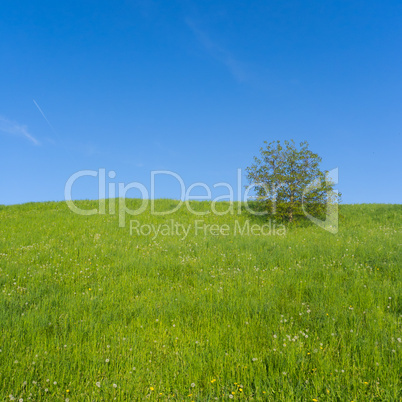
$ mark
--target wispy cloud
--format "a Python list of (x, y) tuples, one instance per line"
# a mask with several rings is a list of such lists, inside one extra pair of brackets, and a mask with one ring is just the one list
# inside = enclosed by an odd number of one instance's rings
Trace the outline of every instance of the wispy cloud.
[(0, 132), (6, 133), (12, 135), (23, 137), (24, 137), (36, 145), (39, 145), (39, 141), (34, 138), (29, 132), (27, 126), (19, 124), (19, 123), (12, 121), (9, 120), (2, 116), (0, 116)]
[(201, 44), (211, 56), (225, 65), (228, 69), (232, 75), (238, 82), (242, 82), (246, 81), (248, 77), (245, 71), (243, 63), (235, 59), (231, 53), (227, 50), (221, 47), (208, 36), (192, 19), (186, 18), (185, 21), (187, 25), (191, 30)]
[(55, 129), (54, 128), (49, 121), (40, 107), (34, 99), (33, 98), (33, 102), (45, 120), (49, 126), (53, 131), (54, 133), (55, 131)]

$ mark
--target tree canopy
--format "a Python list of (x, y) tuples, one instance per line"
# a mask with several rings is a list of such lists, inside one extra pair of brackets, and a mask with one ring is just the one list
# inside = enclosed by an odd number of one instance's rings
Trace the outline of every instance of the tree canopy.
[(320, 170), (321, 157), (311, 151), (307, 142), (302, 142), (297, 146), (293, 140), (282, 143), (276, 140), (270, 143), (264, 142), (264, 146), (260, 148), (260, 155), (254, 158), (254, 164), (246, 169), (249, 182), (255, 187), (257, 209), (262, 213), (269, 213), (286, 219), (291, 222), (297, 217), (302, 216), (306, 213), (317, 216), (322, 216), (325, 212), (327, 202), (333, 202), (333, 182), (328, 180), (327, 171)]

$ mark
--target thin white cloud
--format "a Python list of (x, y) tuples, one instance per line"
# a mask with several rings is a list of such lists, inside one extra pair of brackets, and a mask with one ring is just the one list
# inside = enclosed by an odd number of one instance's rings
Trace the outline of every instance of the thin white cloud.
[(0, 116), (0, 132), (6, 133), (12, 135), (23, 137), (24, 137), (36, 145), (39, 145), (39, 141), (34, 138), (29, 132), (27, 126), (19, 124), (19, 123), (11, 121), (2, 116)]
[(201, 44), (208, 52), (211, 56), (225, 65), (233, 76), (238, 82), (243, 82), (247, 80), (247, 74), (245, 73), (243, 64), (234, 58), (232, 54), (227, 50), (223, 48), (216, 43), (210, 39), (210, 37), (195, 24), (193, 20), (186, 18), (185, 21), (187, 25), (192, 31), (198, 40)]
[[(65, 146), (61, 136), (52, 125), (42, 109), (39, 105), (35, 99), (33, 99), (33, 102), (37, 109), (40, 113), (50, 128), (57, 138), (59, 144), (68, 152), (69, 152), (68, 148)], [(57, 145), (57, 141), (53, 139), (47, 139), (48, 141), (54, 145)], [(95, 152), (90, 151), (91, 154), (94, 154)]]
[(40, 107), (34, 99), (33, 98), (33, 102), (45, 120), (48, 124), (51, 129), (52, 129), (54, 133), (55, 131), (55, 129), (54, 128), (49, 121)]

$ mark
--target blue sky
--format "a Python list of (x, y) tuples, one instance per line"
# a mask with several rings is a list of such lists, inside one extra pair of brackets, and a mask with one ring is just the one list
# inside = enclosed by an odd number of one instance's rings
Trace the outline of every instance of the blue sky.
[[(219, 182), (236, 183), (236, 169), (248, 167), (264, 141), (292, 139), (309, 142), (311, 149), (322, 156), (324, 169), (339, 168), (339, 189), (343, 194), (343, 203), (383, 202), (402, 203), (400, 155), (402, 142), (402, 3), (398, 1), (167, 1), (31, 1), (3, 0), (0, 10), (0, 148), (0, 205), (34, 201), (63, 200), (65, 182), (75, 172), (83, 169), (116, 171), (116, 178), (110, 182), (139, 182), (149, 187), (151, 170), (170, 170), (180, 174), (187, 186), (200, 180), (211, 186)], [(73, 189), (73, 198), (97, 198), (96, 179), (82, 178)], [(155, 197), (178, 198), (179, 186), (172, 178), (160, 177)]]

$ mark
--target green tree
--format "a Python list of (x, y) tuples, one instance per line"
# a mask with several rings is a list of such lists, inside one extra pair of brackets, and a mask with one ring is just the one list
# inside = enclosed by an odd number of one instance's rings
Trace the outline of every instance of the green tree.
[(334, 200), (333, 182), (325, 175), (329, 172), (320, 170), (321, 158), (310, 150), (308, 142), (301, 142), (298, 147), (293, 140), (283, 142), (275, 141), (270, 143), (264, 142), (265, 146), (260, 148), (260, 157), (254, 157), (254, 164), (246, 169), (249, 182), (254, 186), (257, 200), (254, 204), (260, 213), (270, 213), (292, 222), (297, 217), (305, 216), (303, 210), (314, 216), (321, 217), (325, 215), (327, 203), (338, 202), (337, 195)]

